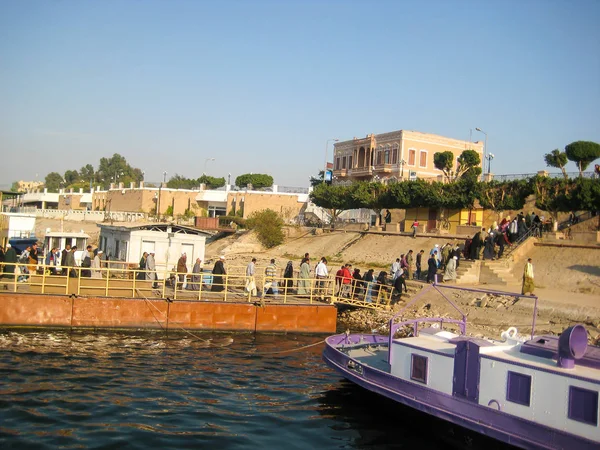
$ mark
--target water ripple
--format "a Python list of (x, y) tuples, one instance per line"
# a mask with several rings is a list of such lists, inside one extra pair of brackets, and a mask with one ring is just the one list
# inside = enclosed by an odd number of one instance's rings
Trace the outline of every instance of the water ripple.
[[(470, 448), (501, 449), (503, 445), (403, 407), (344, 381), (322, 364), (319, 347), (282, 355), (267, 355), (263, 353), (302, 347), (320, 339), (313, 336), (226, 334), (202, 334), (202, 342), (185, 335), (154, 333), (109, 333), (25, 332), (5, 331), (0, 333), (0, 444), (3, 449), (86, 448), (102, 449), (193, 448), (245, 449), (261, 448), (310, 449), (346, 448), (375, 450), (423, 445), (426, 436), (426, 448), (463, 449), (468, 442)], [(430, 433), (433, 426), (439, 433)]]

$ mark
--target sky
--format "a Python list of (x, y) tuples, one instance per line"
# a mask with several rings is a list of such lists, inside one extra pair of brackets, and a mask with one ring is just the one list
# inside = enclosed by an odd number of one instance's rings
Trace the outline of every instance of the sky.
[[(307, 187), (310, 176), (316, 176), (333, 153), (330, 138), (341, 140), (404, 129), (469, 140), (484, 140), (477, 126), (488, 134), (488, 151), (495, 155), (491, 171), (497, 174), (530, 173), (545, 169), (544, 154), (578, 140), (600, 141), (600, 0), (463, 0), (417, 1), (289, 0), (285, 1), (121, 0), (0, 0), (0, 185), (5, 187), (18, 180), (42, 180), (51, 171), (62, 173), (91, 163), (96, 169), (100, 159), (117, 153), (145, 172), (146, 181), (158, 181), (176, 174), (193, 179), (206, 174), (234, 178), (244, 173), (267, 173), (281, 186)], [(567, 170), (577, 171), (571, 161)]]

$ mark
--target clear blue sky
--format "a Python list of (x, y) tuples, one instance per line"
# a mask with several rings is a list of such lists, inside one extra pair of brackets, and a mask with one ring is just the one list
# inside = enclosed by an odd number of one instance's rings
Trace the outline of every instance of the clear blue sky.
[(579, 139), (600, 142), (600, 0), (440, 1), (210, 1), (195, 0), (17, 1), (1, 0), (0, 11), (0, 185), (21, 179), (43, 179), (50, 171), (64, 172), (118, 153), (146, 173), (146, 180), (161, 180), (163, 171), (196, 178), (204, 171), (216, 177), (254, 172), (271, 174), (280, 186), (304, 186), (323, 166), (326, 140), (406, 129), (464, 139), (484, 137), (473, 130), (478, 127), (488, 132), (488, 149), (495, 154), (493, 173), (526, 173), (544, 169), (543, 154)]

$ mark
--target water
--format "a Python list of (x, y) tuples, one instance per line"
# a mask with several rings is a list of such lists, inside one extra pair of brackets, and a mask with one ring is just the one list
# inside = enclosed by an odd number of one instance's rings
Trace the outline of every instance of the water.
[(267, 354), (282, 349), (294, 349), (320, 341), (320, 336), (228, 334), (199, 334), (203, 341), (184, 334), (166, 336), (161, 333), (89, 333), (0, 331), (0, 447), (4, 449), (85, 448), (130, 448), (307, 449), (383, 449), (423, 447), (429, 449), (502, 449), (505, 445), (402, 406), (344, 381), (321, 361), (322, 344), (301, 351), (284, 354)]

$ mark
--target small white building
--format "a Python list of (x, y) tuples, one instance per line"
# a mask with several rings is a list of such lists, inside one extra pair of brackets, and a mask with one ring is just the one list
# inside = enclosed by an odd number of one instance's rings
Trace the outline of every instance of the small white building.
[(161, 223), (138, 225), (134, 224), (118, 225), (97, 224), (100, 228), (99, 247), (110, 260), (137, 264), (144, 252), (155, 253), (155, 263), (159, 273), (163, 270), (169, 270), (176, 266), (178, 260), (182, 253), (186, 253), (188, 267), (190, 271), (197, 257), (204, 261), (206, 239), (213, 235), (201, 230), (181, 225)]

